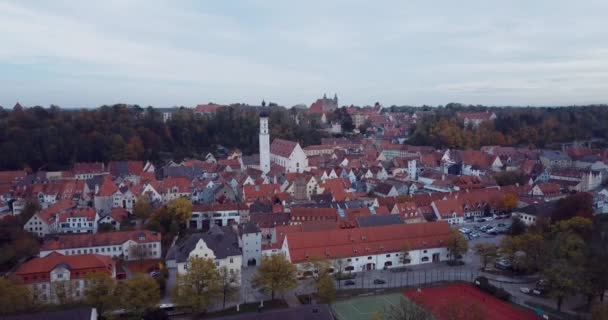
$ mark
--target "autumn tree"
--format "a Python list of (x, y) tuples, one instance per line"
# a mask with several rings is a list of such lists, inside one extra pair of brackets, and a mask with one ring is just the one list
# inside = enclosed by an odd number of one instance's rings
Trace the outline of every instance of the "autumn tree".
[(218, 269), (219, 275), (220, 290), (222, 295), (222, 305), (225, 310), (227, 300), (230, 301), (238, 296), (239, 290), (239, 286), (241, 276), (239, 270), (228, 269), (226, 266), (224, 266)]
[(508, 236), (503, 239), (500, 246), (500, 253), (511, 261), (512, 261), (514, 268), (519, 270), (533, 272), (541, 269), (547, 260), (546, 249), (546, 242), (542, 234), (532, 232), (528, 232), (515, 236)]
[(549, 262), (542, 272), (543, 276), (550, 282), (550, 295), (556, 299), (557, 309), (561, 310), (564, 299), (576, 293), (580, 288), (585, 270), (586, 253), (588, 249), (588, 238), (591, 233), (592, 228), (592, 224), (590, 220), (579, 217), (575, 217), (570, 219), (561, 221), (553, 225), (550, 233), (547, 253), (549, 256)]
[(323, 272), (316, 282), (317, 293), (319, 298), (322, 303), (330, 303), (334, 301), (336, 296), (336, 291), (334, 283), (329, 273)]
[(174, 200), (173, 200), (167, 204), (167, 208), (168, 212), (173, 219), (181, 226), (186, 227), (192, 215), (192, 202), (187, 199), (183, 198), (179, 198)]
[(28, 310), (33, 304), (29, 290), (25, 286), (12, 283), (8, 280), (0, 278), (0, 316), (5, 315), (22, 312)]
[(454, 229), (451, 229), (450, 235), (445, 245), (449, 252), (451, 261), (455, 261), (461, 257), (461, 256), (467, 252), (468, 248), (468, 242), (461, 233)]
[(281, 254), (276, 254), (269, 256), (263, 256), (257, 272), (253, 277), (251, 281), (253, 286), (271, 294), (271, 299), (275, 299), (275, 293), (282, 293), (293, 288), (297, 285), (296, 277), (297, 271), (296, 267)]
[(84, 301), (88, 304), (97, 308), (99, 314), (102, 314), (109, 310), (119, 302), (115, 300), (116, 281), (107, 274), (98, 272), (93, 272), (85, 275)]
[(503, 196), (502, 205), (502, 207), (509, 212), (516, 208), (519, 202), (517, 195), (512, 193), (508, 193)]
[(206, 311), (213, 302), (221, 294), (222, 286), (222, 280), (219, 272), (213, 260), (208, 258), (198, 258), (194, 257), (189, 259), (187, 266), (187, 272), (183, 274), (178, 274), (177, 281), (172, 293), (172, 299), (177, 305), (190, 307), (196, 313), (200, 313)]
[(116, 295), (119, 300), (119, 305), (128, 312), (138, 319), (147, 311), (157, 308), (160, 301), (160, 290), (158, 284), (154, 278), (144, 274), (136, 274), (132, 278), (119, 284), (116, 291)]
[(402, 296), (398, 304), (390, 304), (384, 307), (384, 311), (383, 313), (384, 317), (379, 319), (390, 320), (433, 320), (435, 319), (430, 311), (422, 307), (408, 299)]
[(479, 243), (474, 246), (475, 253), (480, 257), (480, 259), (483, 269), (486, 269), (488, 264), (492, 262), (493, 260), (497, 258), (498, 254), (498, 248), (495, 244), (489, 243)]
[(152, 212), (152, 208), (149, 202), (146, 198), (147, 197), (139, 197), (139, 198), (134, 205), (133, 210), (133, 214), (138, 218), (143, 220), (144, 221), (149, 218)]

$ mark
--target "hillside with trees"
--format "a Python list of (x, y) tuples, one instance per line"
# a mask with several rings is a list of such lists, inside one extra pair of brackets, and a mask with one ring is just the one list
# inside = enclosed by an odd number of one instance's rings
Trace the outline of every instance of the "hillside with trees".
[[(226, 148), (238, 148), (246, 154), (256, 153), (258, 146), (259, 115), (256, 108), (238, 105), (221, 108), (214, 114), (204, 116), (192, 113), (190, 109), (182, 108), (167, 121), (163, 123), (162, 114), (152, 107), (142, 108), (137, 106), (113, 105), (90, 110), (69, 110), (53, 106), (49, 108), (36, 107), (11, 110), (0, 109), (0, 150), (4, 150), (0, 161), (0, 170), (10, 170), (28, 168), (35, 170), (58, 170), (69, 168), (74, 162), (88, 162), (118, 160), (158, 160), (166, 158), (177, 158), (203, 156), (206, 152), (213, 151), (220, 145)], [(300, 115), (300, 125), (296, 124), (294, 114), (284, 108), (272, 106), (270, 115), (271, 137), (295, 140), (304, 145), (319, 143), (323, 133), (319, 129), (319, 122), (304, 114)]]
[[(433, 111), (432, 115), (425, 116), (412, 128), (408, 143), (418, 145), (430, 145), (440, 148), (444, 147), (465, 149), (470, 148), (476, 149), (484, 145), (516, 146), (545, 148), (557, 143), (588, 140), (593, 138), (608, 139), (608, 105), (547, 108), (516, 108), (512, 107), (496, 108), (488, 108), (481, 106), (465, 106), (458, 104), (449, 104), (444, 107), (431, 108), (427, 107), (423, 109)], [(485, 122), (477, 128), (465, 127), (463, 121), (457, 117), (457, 112), (481, 112), (486, 111), (495, 113), (497, 117), (494, 122)], [(402, 112), (415, 112), (414, 108), (392, 108)]]

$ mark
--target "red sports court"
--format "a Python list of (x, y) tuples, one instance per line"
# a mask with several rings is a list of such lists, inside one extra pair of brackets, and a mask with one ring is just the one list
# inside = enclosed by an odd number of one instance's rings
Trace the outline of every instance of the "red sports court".
[(542, 319), (532, 311), (522, 310), (482, 291), (470, 284), (452, 284), (450, 285), (406, 291), (403, 293), (410, 299), (416, 303), (429, 309), (438, 320), (445, 320), (449, 312), (453, 318), (454, 313), (460, 313), (465, 314), (470, 313), (473, 309), (483, 315), (483, 319), (504, 320), (537, 320)]

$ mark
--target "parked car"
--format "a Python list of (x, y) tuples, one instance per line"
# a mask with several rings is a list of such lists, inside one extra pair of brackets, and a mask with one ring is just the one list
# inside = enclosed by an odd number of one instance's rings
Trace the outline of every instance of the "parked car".
[(385, 280), (381, 279), (374, 279), (373, 283), (377, 285), (380, 284), (385, 284), (386, 282)]
[(464, 234), (468, 234), (471, 233), (471, 230), (467, 228), (460, 228), (459, 231)]
[(529, 289), (531, 288), (525, 287), (520, 287), (520, 292), (527, 294), (529, 294), (531, 290)]
[(485, 219), (481, 217), (476, 217), (474, 221), (477, 222), (486, 222), (486, 219)]
[(491, 221), (495, 219), (492, 217), (484, 217), (485, 221)]
[(355, 282), (352, 280), (348, 280), (344, 282), (345, 287), (346, 286), (350, 286), (355, 285)]
[(499, 233), (497, 228), (491, 227), (487, 229), (486, 228), (485, 233), (495, 235)]
[(507, 226), (503, 223), (499, 223), (498, 222), (497, 227), (505, 227)]
[(495, 268), (497, 269), (504, 270), (508, 270), (512, 268), (512, 266), (511, 262), (507, 259), (500, 259), (495, 262)]
[(492, 226), (485, 224), (487, 225), (484, 225), (480, 227), (479, 228), (480, 231), (485, 232), (489, 229), (493, 228), (492, 227)]

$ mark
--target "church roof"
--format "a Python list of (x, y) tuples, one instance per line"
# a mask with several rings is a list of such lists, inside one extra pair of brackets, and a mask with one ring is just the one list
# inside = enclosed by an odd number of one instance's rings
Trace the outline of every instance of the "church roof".
[(299, 143), (291, 141), (280, 139), (274, 139), (271, 145), (270, 149), (271, 153), (282, 157), (288, 158)]

